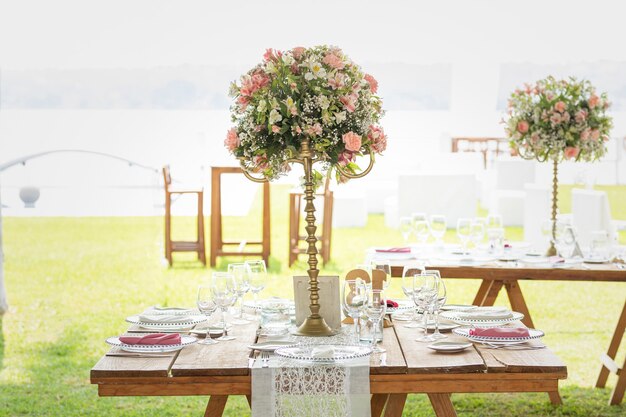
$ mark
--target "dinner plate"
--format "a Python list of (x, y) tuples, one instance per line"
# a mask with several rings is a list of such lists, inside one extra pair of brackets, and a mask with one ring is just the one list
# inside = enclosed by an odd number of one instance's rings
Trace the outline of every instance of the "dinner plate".
[[(348, 360), (368, 356), (373, 352), (369, 346), (353, 345), (307, 345), (303, 346), (283, 347), (275, 350), (275, 355), (286, 358), (316, 363), (331, 363), (344, 360)], [(324, 348), (332, 348), (332, 354), (329, 356), (317, 356), (316, 351)]]
[(462, 312), (472, 310), (478, 307), (474, 305), (449, 304), (446, 304), (441, 307), (441, 310), (446, 311), (457, 311)]
[[(454, 329), (460, 327), (461, 325), (457, 323), (451, 322), (441, 322), (440, 320), (439, 326), (439, 330), (442, 331), (446, 331)], [(427, 330), (435, 330), (435, 324), (434, 322), (430, 322), (426, 325)], [(419, 323), (419, 328), (423, 328), (424, 327), (422, 323)]]
[(180, 344), (164, 345), (132, 345), (121, 342), (118, 337), (110, 337), (105, 340), (107, 344), (118, 347), (124, 351), (138, 353), (157, 353), (172, 352), (180, 350), (184, 347), (195, 343), (199, 340), (195, 337), (182, 335)]
[(135, 324), (143, 328), (155, 330), (182, 330), (189, 329), (199, 323), (205, 322), (207, 319), (207, 317), (203, 315), (184, 315), (185, 319), (181, 321), (173, 323), (158, 323), (160, 322), (152, 323), (143, 322), (139, 319), (139, 315), (135, 315), (126, 318), (126, 321), (130, 323)]
[(594, 264), (598, 264), (609, 263), (611, 260), (608, 258), (584, 258), (583, 261), (585, 263)]
[(260, 351), (274, 352), (276, 350), (280, 348), (288, 347), (292, 347), (298, 345), (295, 342), (287, 340), (274, 340), (270, 341), (256, 343), (248, 346), (249, 349)]
[(524, 318), (524, 314), (517, 312), (511, 312), (512, 316), (508, 318), (475, 319), (466, 318), (457, 314), (463, 312), (455, 311), (447, 311), (440, 314), (440, 316), (444, 318), (459, 324), (468, 325), (473, 325), (485, 327), (496, 327), (514, 322), (520, 320)]
[(453, 330), (453, 333), (467, 338), (472, 341), (477, 342), (493, 344), (510, 344), (523, 343), (531, 340), (538, 339), (544, 336), (544, 332), (540, 330), (536, 329), (528, 329), (529, 333), (529, 337), (495, 337), (477, 336), (473, 336), (469, 334), (470, 328), (459, 328)]
[(466, 342), (457, 342), (443, 341), (439, 341), (428, 345), (427, 347), (433, 350), (440, 352), (449, 353), (453, 353), (460, 352), (472, 346), (472, 343)]

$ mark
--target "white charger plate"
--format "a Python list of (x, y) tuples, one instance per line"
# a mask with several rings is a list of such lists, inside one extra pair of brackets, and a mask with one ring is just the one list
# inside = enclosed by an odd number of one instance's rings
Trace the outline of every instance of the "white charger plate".
[(464, 337), (474, 342), (493, 344), (497, 345), (502, 344), (508, 345), (509, 344), (515, 344), (524, 343), (528, 341), (538, 339), (544, 336), (544, 332), (540, 330), (536, 329), (528, 329), (529, 333), (529, 337), (493, 337), (477, 336), (473, 336), (469, 334), (470, 328), (461, 328), (457, 329), (453, 329), (453, 333)]
[(487, 327), (497, 327), (517, 321), (524, 319), (524, 314), (517, 312), (511, 312), (513, 317), (498, 319), (495, 318), (486, 320), (482, 319), (472, 319), (463, 317), (458, 314), (463, 312), (457, 311), (447, 311), (440, 314), (440, 316), (444, 318), (459, 324), (468, 325), (473, 325)]
[(292, 347), (298, 345), (295, 342), (287, 340), (274, 340), (270, 341), (256, 343), (248, 346), (249, 349), (260, 351), (274, 352), (276, 350), (280, 348), (288, 347)]
[(333, 357), (322, 357), (313, 355), (315, 348), (322, 345), (307, 345), (305, 346), (284, 347), (275, 350), (275, 354), (285, 358), (299, 360), (316, 363), (331, 363), (344, 360), (348, 360), (367, 356), (371, 355), (372, 350), (369, 346), (353, 345), (326, 345), (333, 347)]
[(112, 346), (118, 347), (124, 351), (138, 353), (159, 353), (174, 352), (182, 349), (184, 347), (196, 343), (198, 339), (191, 336), (186, 336), (182, 335), (180, 344), (164, 345), (132, 345), (121, 342), (118, 337), (110, 337), (106, 339), (106, 343)]
[(134, 316), (127, 317), (126, 321), (130, 323), (135, 324), (143, 328), (154, 330), (186, 330), (191, 328), (197, 324), (207, 321), (207, 317), (203, 315), (180, 315), (185, 319), (174, 323), (158, 323), (160, 322), (153, 323), (143, 322), (139, 319), (139, 315), (132, 315)]
[(446, 311), (451, 311), (464, 312), (472, 310), (477, 308), (477, 306), (473, 305), (448, 304), (446, 304), (441, 307), (441, 310)]

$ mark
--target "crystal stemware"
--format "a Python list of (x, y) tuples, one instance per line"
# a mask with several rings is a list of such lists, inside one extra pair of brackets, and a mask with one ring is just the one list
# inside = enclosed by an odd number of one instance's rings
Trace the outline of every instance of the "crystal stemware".
[(404, 240), (405, 244), (408, 244), (408, 241), (413, 230), (413, 226), (411, 217), (401, 217), (399, 221), (400, 221), (399, 226), (400, 231)]
[(222, 321), (223, 335), (216, 340), (223, 341), (234, 340), (235, 337), (228, 335), (227, 329), (228, 325), (226, 318), (226, 311), (237, 301), (237, 287), (235, 279), (232, 274), (225, 272), (213, 272), (212, 277), (212, 283), (211, 287), (215, 303), (220, 307), (222, 314)]
[(378, 346), (378, 330), (381, 320), (383, 320), (385, 316), (387, 304), (387, 299), (385, 295), (385, 291), (381, 289), (370, 289), (367, 293), (366, 307), (364, 311), (365, 315), (372, 324), (372, 352), (377, 353), (382, 353), (387, 350)]
[[(406, 265), (403, 269), (401, 286), (405, 295), (412, 303), (414, 302), (413, 295), (413, 286), (414, 276), (421, 274), (424, 268), (422, 264), (412, 264)], [(417, 328), (421, 327), (418, 322), (418, 310), (416, 306), (410, 310), (412, 311), (411, 317), (411, 321), (403, 326), (409, 328)]]
[(247, 269), (248, 275), (248, 279), (250, 290), (253, 294), (254, 298), (254, 302), (255, 308), (258, 308), (258, 294), (264, 289), (267, 284), (267, 272), (265, 262), (264, 260), (258, 260), (254, 261), (246, 261), (245, 264)]
[(413, 283), (413, 297), (415, 305), (423, 311), (423, 334), (416, 339), (416, 341), (425, 342), (429, 342), (435, 340), (432, 336), (428, 335), (428, 312), (437, 296), (437, 276), (431, 272), (424, 271), (419, 275), (415, 275)]
[(446, 304), (447, 298), (447, 292), (445, 284), (443, 280), (441, 279), (440, 272), (436, 270), (428, 270), (424, 272), (435, 274), (437, 281), (437, 295), (432, 305), (433, 306), (432, 311), (434, 315), (435, 323), (435, 329), (432, 335), (433, 339), (440, 339), (448, 337), (440, 333), (439, 326), (439, 315), (442, 306)]
[(457, 236), (462, 243), (463, 253), (466, 254), (468, 253), (467, 245), (471, 237), (471, 231), (472, 219), (468, 218), (459, 218), (457, 221)]
[(444, 236), (446, 232), (447, 226), (446, 217), (443, 215), (439, 215), (435, 214), (430, 217), (430, 231), (433, 237), (435, 238), (437, 246), (442, 246)]
[(247, 324), (249, 321), (245, 319), (243, 315), (245, 294), (251, 289), (248, 280), (248, 275), (245, 263), (233, 263), (228, 265), (228, 271), (234, 278), (237, 286), (236, 293), (239, 304), (239, 314), (230, 321), (236, 325), (240, 325)]
[[(211, 287), (206, 285), (201, 285), (198, 287), (197, 300), (197, 306), (200, 312), (206, 316), (208, 322), (208, 318), (216, 311), (218, 307), (213, 298)], [(206, 338), (198, 343), (205, 345), (210, 345), (218, 343), (210, 337), (209, 328), (207, 328)]]
[(342, 306), (347, 315), (353, 319), (354, 326), (355, 344), (359, 344), (360, 340), (359, 324), (361, 315), (362, 315), (366, 305), (367, 295), (367, 288), (364, 281), (360, 279), (355, 280), (348, 280), (344, 281), (342, 291)]

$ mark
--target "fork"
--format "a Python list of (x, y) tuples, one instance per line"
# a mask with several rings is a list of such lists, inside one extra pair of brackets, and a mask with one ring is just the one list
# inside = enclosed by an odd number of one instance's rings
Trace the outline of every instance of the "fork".
[(268, 368), (269, 366), (269, 352), (264, 352), (266, 351), (262, 352), (261, 352), (260, 356), (262, 361), (262, 368)]
[(487, 343), (484, 343), (484, 347), (485, 346), (489, 349), (493, 349), (514, 350), (535, 350), (542, 349), (546, 348), (546, 345), (521, 346), (519, 345), (495, 345)]

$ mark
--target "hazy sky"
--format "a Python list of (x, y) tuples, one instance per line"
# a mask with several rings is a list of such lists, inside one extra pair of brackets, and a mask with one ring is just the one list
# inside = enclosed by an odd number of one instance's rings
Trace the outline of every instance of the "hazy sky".
[(234, 63), (240, 63), (243, 69), (254, 64), (265, 47), (285, 48), (327, 43), (340, 45), (356, 62), (413, 62), (420, 63), (470, 61), (522, 62), (576, 62), (602, 59), (626, 60), (625, 33), (623, 27), (626, 3), (619, 1), (548, 1), (544, 0), (518, 1), (390, 1), (335, 0), (299, 1), (295, 0), (263, 1), (108, 0), (104, 1), (72, 0), (0, 0), (0, 67), (12, 68), (140, 68), (160, 65)]

